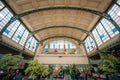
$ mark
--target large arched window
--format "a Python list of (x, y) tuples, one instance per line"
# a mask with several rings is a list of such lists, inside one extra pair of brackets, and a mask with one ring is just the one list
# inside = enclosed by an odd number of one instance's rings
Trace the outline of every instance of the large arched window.
[[(17, 20), (13, 22), (4, 30), (3, 35), (7, 36), (9, 38), (19, 44), (23, 46), (25, 45), (25, 42), (29, 33), (29, 31), (25, 26), (25, 25), (20, 22), (22, 21)], [(0, 32), (10, 20), (14, 15), (13, 15), (12, 11), (10, 11), (8, 7), (6, 7), (0, 0)], [(38, 41), (37, 40), (35, 37), (32, 37), (31, 39), (27, 41), (26, 48), (32, 51), (33, 52), (35, 52)]]
[(65, 40), (55, 40), (57, 41), (53, 41), (49, 43), (46, 45), (45, 45), (44, 49), (44, 53), (49, 54), (57, 54), (55, 53), (60, 54), (77, 54), (78, 53), (76, 45), (69, 41)]
[[(98, 21), (98, 23), (92, 31), (93, 35), (94, 36), (98, 46), (102, 45), (103, 44), (118, 34), (119, 34), (119, 32), (115, 26), (110, 22), (106, 19), (104, 18), (103, 17), (100, 21), (99, 23)], [(116, 0), (118, 1), (111, 7), (111, 9), (107, 12), (116, 23), (120, 26), (120, 0)], [(94, 48), (94, 41), (91, 42), (89, 39), (90, 37), (89, 36), (85, 39), (84, 44), (87, 52), (88, 52), (92, 51)]]

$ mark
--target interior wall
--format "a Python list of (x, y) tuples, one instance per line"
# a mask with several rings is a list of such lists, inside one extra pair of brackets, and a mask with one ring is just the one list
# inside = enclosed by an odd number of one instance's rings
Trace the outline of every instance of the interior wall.
[(36, 56), (36, 60), (43, 64), (88, 64), (88, 60), (86, 56), (78, 55), (80, 54), (76, 55), (72, 54), (67, 55), (61, 54), (55, 54), (57, 55), (53, 54), (43, 54)]

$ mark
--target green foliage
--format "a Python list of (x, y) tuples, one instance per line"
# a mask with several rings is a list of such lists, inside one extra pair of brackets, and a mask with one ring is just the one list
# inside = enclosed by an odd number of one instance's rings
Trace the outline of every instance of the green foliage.
[(79, 73), (79, 70), (78, 70), (76, 65), (73, 65), (71, 69), (69, 70), (71, 70), (70, 73), (71, 76), (74, 80), (75, 76)]
[(120, 74), (120, 57), (115, 64), (115, 68), (118, 74), (119, 72)]
[(105, 74), (112, 74), (117, 72), (117, 70), (115, 68), (116, 63), (118, 60), (116, 57), (110, 54), (108, 54), (106, 50), (101, 52), (101, 57), (103, 61), (101, 65), (98, 67), (103, 71), (104, 71)]
[(18, 68), (18, 66), (19, 62), (23, 60), (22, 56), (18, 55), (15, 55), (7, 54), (2, 58), (0, 60), (0, 69), (1, 69), (5, 72), (9, 72), (9, 70), (14, 70)]
[(49, 76), (48, 74), (49, 78), (53, 73), (53, 69), (54, 70), (52, 65), (49, 65)]
[(70, 68), (69, 66), (64, 69), (63, 70), (64, 74), (65, 72), (66, 74), (71, 76), (73, 80), (75, 77), (79, 72), (79, 71), (76, 65), (72, 65)]
[(65, 74), (70, 75), (70, 67), (69, 66), (67, 67), (66, 68), (62, 70)]
[(35, 78), (39, 75), (43, 76), (47, 76), (49, 73), (49, 68), (43, 65), (36, 61), (31, 61), (30, 60), (29, 65), (25, 71), (31, 78)]

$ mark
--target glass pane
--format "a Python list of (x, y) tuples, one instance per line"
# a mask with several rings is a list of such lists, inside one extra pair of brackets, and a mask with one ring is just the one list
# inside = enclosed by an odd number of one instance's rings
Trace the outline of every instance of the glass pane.
[(20, 40), (19, 44), (21, 44), (23, 46), (26, 40), (29, 33), (28, 30), (25, 30), (24, 34), (23, 35)]
[(102, 44), (102, 42), (96, 29), (95, 28), (92, 32), (96, 41), (98, 45), (98, 46)]
[(110, 38), (101, 24), (102, 23), (99, 23), (96, 28), (100, 36), (100, 37), (103, 41), (104, 42), (105, 42), (110, 39)]
[(11, 24), (10, 24), (6, 30), (5, 30), (3, 34), (10, 38), (11, 38), (16, 30), (20, 24), (21, 23), (17, 20), (15, 21)]
[(12, 39), (16, 42), (18, 42), (21, 38), (24, 31), (25, 31), (25, 26), (24, 28), (22, 24), (21, 24), (14, 35)]
[(85, 47), (87, 52), (91, 51), (89, 50), (89, 46), (87, 40), (87, 38), (84, 42)]
[(120, 27), (120, 7), (119, 6), (115, 4), (109, 11), (108, 14), (114, 19), (112, 20), (116, 20), (115, 21)]
[(31, 37), (27, 42), (25, 46), (25, 47), (29, 49), (30, 47), (31, 41), (33, 37)]
[(13, 18), (13, 14), (6, 8), (5, 8), (1, 11), (0, 12), (0, 30), (5, 26), (10, 19), (12, 16)]
[(113, 37), (120, 32), (118, 32), (118, 31), (113, 24), (111, 24), (108, 20), (104, 19), (102, 19), (101, 22), (102, 24), (105, 28), (111, 37)]

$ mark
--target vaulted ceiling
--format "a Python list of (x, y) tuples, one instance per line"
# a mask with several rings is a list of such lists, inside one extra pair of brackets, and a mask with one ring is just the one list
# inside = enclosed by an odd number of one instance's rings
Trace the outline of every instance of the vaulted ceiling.
[[(76, 39), (84, 40), (86, 36), (87, 35), (85, 31), (91, 31), (100, 18), (101, 17), (88, 11), (84, 11), (84, 10), (77, 10), (77, 8), (81, 8), (81, 9), (84, 8), (84, 9), (95, 10), (95, 11), (104, 12), (107, 10), (110, 5), (111, 4), (112, 0), (6, 0), (7, 2), (16, 14), (23, 14), (29, 11), (32, 11), (33, 10), (43, 9), (41, 11), (36, 11), (36, 12), (33, 11), (31, 14), (29, 14), (22, 17), (22, 20), (27, 26), (30, 29), (30, 31), (35, 31), (35, 30), (41, 29), (47, 27), (46, 29), (43, 30), (40, 30), (39, 32), (36, 33), (36, 36), (39, 40), (42, 40), (50, 37), (53, 37), (53, 36), (68, 36), (68, 37), (76, 38)], [(71, 26), (71, 27), (74, 27), (77, 28), (77, 29), (74, 29), (74, 28), (66, 28), (66, 27), (60, 27), (60, 26)], [(73, 7), (76, 8), (76, 9), (67, 9), (65, 7), (73, 8)], [(85, 30), (85, 31), (83, 31), (78, 29), (79, 28)], [(52, 28), (47, 28), (52, 26), (56, 26), (56, 27), (52, 27)], [(64, 7), (64, 8), (60, 9), (60, 7)], [(56, 28), (57, 26), (59, 26), (59, 28)], [(59, 9), (57, 7), (59, 7)], [(52, 8), (54, 8), (53, 10)]]

